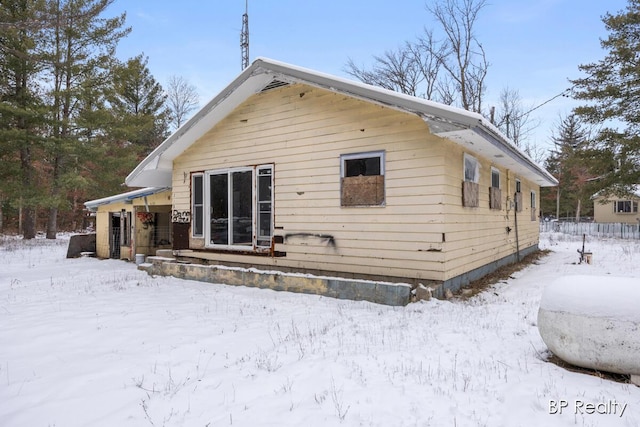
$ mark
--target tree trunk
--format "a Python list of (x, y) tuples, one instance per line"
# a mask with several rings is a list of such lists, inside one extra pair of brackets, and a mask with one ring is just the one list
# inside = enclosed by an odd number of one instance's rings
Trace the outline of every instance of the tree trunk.
[(33, 208), (27, 206), (22, 208), (22, 214), (23, 218), (22, 221), (23, 235), (23, 239), (31, 239), (35, 238), (36, 233), (35, 229), (35, 225), (34, 214)]
[(48, 215), (46, 235), (46, 239), (56, 239), (57, 233), (57, 220), (58, 210), (55, 206), (49, 209)]
[(581, 201), (579, 197), (578, 200), (576, 211), (576, 222), (580, 222), (581, 208)]
[[(32, 188), (33, 176), (33, 166), (31, 160), (31, 150), (27, 147), (20, 149), (22, 180), (23, 188), (30, 190)], [(27, 206), (23, 206), (21, 201), (22, 211), (22, 216), (21, 214), (22, 221), (23, 239), (31, 239), (35, 238), (35, 221), (33, 208), (30, 206), (28, 201)]]

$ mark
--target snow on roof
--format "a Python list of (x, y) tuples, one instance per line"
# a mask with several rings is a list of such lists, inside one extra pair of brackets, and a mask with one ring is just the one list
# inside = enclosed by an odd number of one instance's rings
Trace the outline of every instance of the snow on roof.
[(479, 114), (397, 92), (265, 58), (258, 58), (224, 89), (210, 101), (189, 120), (162, 143), (129, 174), (125, 181), (128, 186), (170, 186), (173, 160), (249, 97), (276, 81), (287, 83), (300, 83), (361, 99), (420, 116), (429, 127), (431, 133), (450, 140), (489, 159), (496, 164), (513, 171), (519, 175), (542, 186), (555, 186), (558, 182), (550, 173), (536, 163), (503, 135), (498, 129)]
[(125, 201), (156, 194), (169, 189), (171, 187), (147, 187), (112, 196), (85, 202), (84, 204), (87, 209), (91, 211), (96, 211), (98, 207), (102, 205)]
[(620, 189), (612, 188), (602, 190), (597, 192), (591, 196), (591, 200), (601, 197), (606, 197), (610, 198), (616, 194), (620, 195), (625, 194), (628, 196), (634, 196), (640, 199), (640, 184), (636, 184), (629, 187), (629, 189), (627, 190), (620, 191)]

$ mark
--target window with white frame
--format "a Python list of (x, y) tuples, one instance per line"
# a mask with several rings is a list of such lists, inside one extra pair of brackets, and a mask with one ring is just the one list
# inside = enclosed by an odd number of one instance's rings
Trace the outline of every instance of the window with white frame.
[(500, 171), (492, 166), (491, 171), (491, 176), (492, 180), (491, 182), (491, 186), (489, 190), (490, 199), (489, 200), (491, 209), (500, 210), (501, 208), (501, 201), (500, 176)]
[[(248, 250), (271, 247), (273, 231), (273, 164), (257, 166), (212, 170), (193, 176), (192, 188), (193, 214), (193, 236), (197, 237), (196, 230), (201, 231), (200, 236), (205, 238), (205, 246), (212, 248)], [(200, 206), (197, 202), (202, 200), (202, 226), (198, 226)], [(198, 192), (203, 195), (201, 200)]]
[(465, 153), (464, 156), (464, 180), (467, 181), (477, 183), (479, 182), (480, 171), (480, 167), (479, 163), (476, 158), (472, 156)]
[(192, 213), (191, 217), (192, 225), (192, 237), (204, 237), (204, 193), (203, 189), (204, 173), (192, 174)]
[(468, 207), (479, 207), (479, 187), (480, 165), (476, 158), (465, 153), (463, 159), (463, 173), (462, 192), (463, 206)]
[(531, 191), (530, 195), (531, 205), (531, 220), (533, 221), (537, 220), (537, 214), (536, 207), (537, 209), (536, 198), (536, 193), (535, 191)]
[(630, 200), (619, 200), (614, 202), (614, 213), (638, 213), (638, 202)]
[(377, 152), (358, 153), (341, 155), (341, 206), (345, 207), (356, 206), (383, 206), (385, 203), (385, 184), (384, 180), (385, 172), (385, 155), (384, 151), (375, 151)]

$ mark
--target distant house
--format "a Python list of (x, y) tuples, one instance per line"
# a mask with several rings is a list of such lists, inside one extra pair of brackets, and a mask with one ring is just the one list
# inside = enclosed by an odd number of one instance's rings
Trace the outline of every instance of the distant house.
[(638, 206), (640, 202), (640, 186), (635, 186), (633, 191), (624, 196), (612, 196), (606, 197), (600, 194), (596, 194), (592, 198), (594, 202), (594, 221), (597, 223), (615, 223), (638, 224), (640, 221), (640, 215), (638, 210)]
[(136, 190), (104, 198), (86, 202), (85, 205), (88, 210), (95, 213), (96, 221), (96, 255), (101, 258), (109, 258), (135, 260), (135, 254), (155, 255), (157, 249), (171, 249), (171, 190), (166, 187), (162, 188), (150, 187)]
[(429, 284), (440, 290), (457, 288), (537, 249), (540, 187), (557, 185), (555, 178), (525, 155), (481, 115), (437, 103), (267, 59), (258, 59), (148, 156), (126, 179), (127, 186), (171, 186), (174, 255), (184, 261), (392, 281)]

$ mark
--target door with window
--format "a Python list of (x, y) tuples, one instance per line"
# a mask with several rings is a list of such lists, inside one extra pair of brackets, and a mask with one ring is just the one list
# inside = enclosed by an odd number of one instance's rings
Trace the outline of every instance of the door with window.
[[(261, 247), (270, 247), (271, 243), (273, 227), (273, 207), (272, 203), (273, 191), (273, 167), (270, 165), (209, 171), (205, 175), (204, 186), (193, 186), (194, 190), (205, 192), (205, 238), (207, 247), (250, 250)], [(200, 200), (198, 194), (193, 194), (193, 200)], [(194, 223), (194, 229), (198, 229), (198, 225)]]

